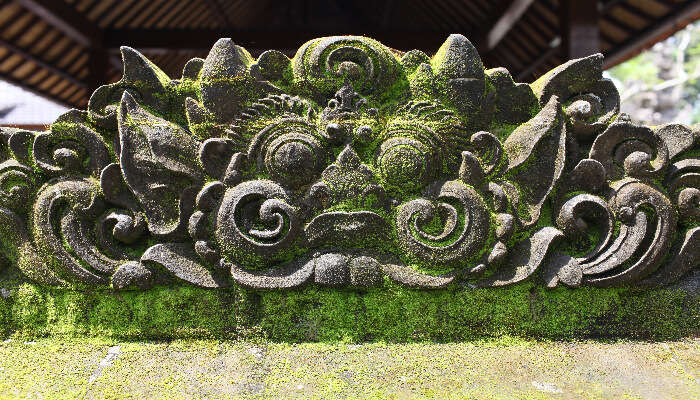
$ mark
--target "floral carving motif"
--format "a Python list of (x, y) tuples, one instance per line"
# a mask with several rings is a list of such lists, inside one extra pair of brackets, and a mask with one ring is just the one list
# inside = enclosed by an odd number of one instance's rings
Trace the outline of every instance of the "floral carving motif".
[(172, 80), (134, 49), (122, 48), (125, 72), (121, 81), (96, 89), (86, 111), (73, 110), (58, 118), (47, 132), (0, 128), (0, 210), (2, 254), (31, 279), (49, 285), (127, 288), (144, 288), (177, 279), (210, 289), (236, 285), (262, 289), (285, 289), (308, 283), (331, 286), (374, 286), (388, 279), (413, 287), (430, 288), (459, 285), (475, 288), (502, 286), (534, 278), (549, 286), (659, 286), (675, 282), (700, 263), (700, 165), (697, 127), (672, 125), (650, 128), (634, 125), (619, 109), (619, 95), (611, 82), (603, 78), (601, 54), (563, 63), (532, 84), (515, 83), (505, 68), (485, 70), (474, 47), (465, 37), (452, 34), (432, 58), (417, 50), (401, 54), (369, 38), (345, 36), (315, 39), (302, 46), (293, 59), (271, 49), (256, 60), (229, 39), (218, 40), (207, 58), (190, 60), (180, 79)]

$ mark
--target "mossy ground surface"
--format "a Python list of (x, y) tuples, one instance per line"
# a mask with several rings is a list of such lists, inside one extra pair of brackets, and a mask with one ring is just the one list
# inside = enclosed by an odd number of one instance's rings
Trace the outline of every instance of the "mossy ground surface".
[(46, 398), (57, 399), (137, 399), (152, 398), (175, 399), (276, 399), (299, 398), (326, 399), (406, 399), (695, 399), (700, 398), (700, 339), (669, 342), (538, 342), (505, 337), (500, 339), (445, 344), (425, 343), (395, 344), (380, 343), (362, 344), (323, 343), (309, 344), (284, 344), (267, 342), (194, 340), (162, 342), (124, 342), (99, 338), (72, 340), (50, 338), (27, 342), (15, 339), (0, 343), (0, 399)]

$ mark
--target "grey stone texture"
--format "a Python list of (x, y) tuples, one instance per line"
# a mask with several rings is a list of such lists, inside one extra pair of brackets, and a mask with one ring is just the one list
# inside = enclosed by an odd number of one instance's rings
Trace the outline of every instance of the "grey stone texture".
[(123, 47), (124, 74), (120, 81), (96, 89), (86, 111), (72, 110), (57, 119), (45, 133), (0, 127), (0, 248), (4, 257), (29, 278), (45, 285), (144, 290), (156, 284), (181, 281), (209, 289), (238, 285), (259, 289), (285, 289), (309, 283), (333, 287), (370, 287), (391, 280), (412, 287), (428, 289), (456, 285), (477, 288), (497, 287), (535, 278), (545, 286), (654, 287), (683, 284), (700, 263), (700, 189), (699, 128), (672, 124), (651, 128), (634, 125), (619, 109), (620, 97), (614, 85), (602, 77), (602, 54), (566, 62), (532, 84), (516, 83), (505, 68), (485, 69), (473, 45), (462, 35), (451, 35), (432, 58), (419, 51), (397, 52), (370, 38), (351, 36), (319, 38), (304, 44), (292, 59), (273, 49), (255, 59), (229, 39), (219, 39), (206, 58), (188, 61), (181, 78), (171, 79), (135, 50)]

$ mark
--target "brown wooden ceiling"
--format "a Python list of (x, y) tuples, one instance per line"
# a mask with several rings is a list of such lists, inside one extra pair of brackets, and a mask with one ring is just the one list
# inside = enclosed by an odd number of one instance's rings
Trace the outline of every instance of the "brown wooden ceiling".
[[(567, 53), (562, 50), (562, 38), (570, 37), (564, 31), (569, 24), (560, 8), (560, 2), (589, 0), (339, 0), (334, 1), (300, 0), (0, 0), (0, 78), (22, 86), (41, 95), (70, 106), (84, 108), (92, 91), (100, 84), (118, 80), (121, 74), (120, 45), (128, 45), (138, 49), (173, 78), (179, 77), (186, 61), (194, 57), (203, 57), (218, 37), (230, 37), (256, 55), (267, 49), (274, 48), (292, 55), (298, 46), (314, 37), (335, 34), (359, 34), (375, 37), (391, 47), (401, 50), (416, 48), (433, 53), (450, 33), (462, 33), (476, 44), (487, 67), (506, 66), (519, 81), (530, 81), (563, 62)], [(599, 38), (598, 49), (606, 55), (606, 67), (621, 62), (700, 17), (700, 0), (590, 0), (595, 12), (595, 33)]]

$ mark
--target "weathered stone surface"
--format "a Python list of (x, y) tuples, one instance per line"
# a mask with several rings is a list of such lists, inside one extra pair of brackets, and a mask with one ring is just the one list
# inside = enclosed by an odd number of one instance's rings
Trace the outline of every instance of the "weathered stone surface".
[(503, 68), (496, 68), (484, 71), (495, 88), (495, 111), (493, 117), (496, 121), (501, 121), (508, 124), (520, 124), (528, 120), (532, 117), (531, 113), (536, 107), (538, 101), (531, 87), (525, 83), (515, 83), (507, 69)]
[(350, 280), (350, 272), (348, 264), (348, 258), (342, 254), (334, 253), (327, 253), (315, 258), (314, 260), (315, 266), (315, 282), (319, 284), (330, 286), (343, 286), (348, 284)]
[(558, 96), (561, 102), (565, 105), (564, 109), (568, 118), (567, 123), (572, 129), (572, 133), (581, 140), (587, 140), (593, 135), (602, 131), (619, 112), (619, 93), (611, 80), (602, 78), (602, 54), (596, 54), (581, 59), (571, 60), (552, 70), (540, 78), (531, 85), (535, 94), (543, 106), (553, 96)]
[(229, 281), (218, 271), (212, 271), (199, 263), (198, 258), (190, 245), (178, 243), (167, 243), (154, 245), (145, 251), (141, 258), (142, 263), (147, 262), (156, 264), (165, 268), (176, 277), (197, 286), (208, 288), (217, 288), (230, 286)]
[(351, 286), (370, 286), (378, 284), (382, 282), (381, 265), (375, 258), (365, 256), (354, 257), (349, 263), (350, 279)]
[(548, 286), (661, 286), (683, 281), (700, 264), (700, 163), (696, 131), (678, 124), (649, 128), (634, 125), (619, 109), (619, 96), (612, 82), (602, 78), (601, 54), (563, 63), (531, 85), (516, 82), (504, 67), (486, 71), (473, 45), (462, 35), (451, 35), (432, 58), (417, 50), (403, 54), (365, 37), (343, 36), (315, 39), (302, 46), (292, 60), (272, 49), (255, 59), (229, 39), (218, 40), (207, 58), (188, 61), (181, 78), (172, 80), (134, 49), (122, 48), (125, 70), (121, 81), (96, 89), (86, 111), (70, 110), (43, 133), (0, 127), (0, 247), (2, 255), (30, 279), (49, 285), (137, 289), (177, 280), (211, 289), (235, 284), (258, 289), (285, 289), (305, 284), (364, 287), (380, 284), (386, 279), (417, 288), (502, 286), (537, 277)]
[(112, 286), (116, 289), (124, 289), (132, 287), (136, 287), (141, 289), (145, 289), (151, 286), (153, 273), (140, 262), (131, 261), (126, 263), (119, 267), (112, 277)]

